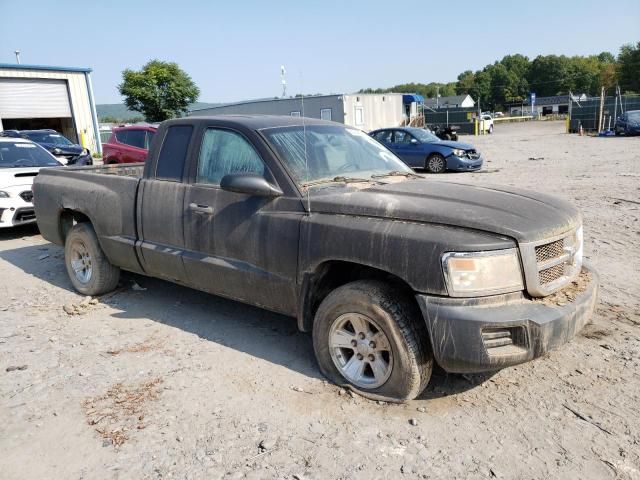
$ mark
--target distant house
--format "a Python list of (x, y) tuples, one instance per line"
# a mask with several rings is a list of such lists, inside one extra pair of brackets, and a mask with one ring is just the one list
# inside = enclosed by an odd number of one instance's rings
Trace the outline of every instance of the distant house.
[(448, 96), (444, 97), (434, 98), (425, 99), (424, 104), (426, 108), (434, 109), (443, 108), (471, 108), (475, 106), (475, 102), (470, 95), (466, 94), (467, 95)]
[(371, 94), (354, 93), (348, 94), (317, 95), (304, 97), (268, 99), (241, 102), (194, 110), (188, 114), (192, 116), (201, 116), (231, 114), (257, 114), (302, 116), (338, 122), (366, 131), (387, 127), (398, 126), (417, 116), (423, 99), (420, 95), (411, 95), (399, 93)]

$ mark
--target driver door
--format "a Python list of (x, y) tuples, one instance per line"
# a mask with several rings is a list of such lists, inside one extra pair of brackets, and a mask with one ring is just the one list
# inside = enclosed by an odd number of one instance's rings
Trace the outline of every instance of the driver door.
[(299, 199), (280, 197), (267, 197), (227, 191), (220, 188), (220, 182), (225, 175), (242, 172), (259, 174), (276, 186), (275, 180), (255, 148), (242, 134), (231, 129), (211, 127), (204, 131), (198, 159), (197, 171), (185, 194), (184, 207), (184, 225), (187, 248), (184, 260), (189, 282), (198, 288), (209, 292), (291, 315), (295, 313), (296, 295), (296, 280), (299, 228), (303, 212)]
[(393, 151), (409, 166), (413, 168), (423, 168), (425, 164), (425, 155), (422, 149), (422, 144), (409, 133), (404, 130), (395, 130), (394, 134)]

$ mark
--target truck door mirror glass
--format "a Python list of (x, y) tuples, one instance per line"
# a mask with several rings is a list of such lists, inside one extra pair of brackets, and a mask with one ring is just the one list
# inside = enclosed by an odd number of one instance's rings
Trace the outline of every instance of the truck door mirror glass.
[(223, 190), (255, 196), (270, 197), (276, 197), (284, 194), (279, 188), (271, 184), (263, 177), (257, 174), (251, 173), (232, 173), (224, 176), (220, 182), (220, 186)]

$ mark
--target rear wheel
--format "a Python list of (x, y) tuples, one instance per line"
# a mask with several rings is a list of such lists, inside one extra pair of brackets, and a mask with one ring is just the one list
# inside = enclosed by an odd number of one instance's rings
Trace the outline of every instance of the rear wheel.
[(313, 329), (314, 350), (322, 373), (336, 384), (349, 388), (368, 398), (393, 402), (401, 402), (415, 398), (426, 386), (431, 376), (433, 365), (433, 358), (426, 330), (416, 305), (400, 291), (382, 282), (366, 280), (353, 282), (338, 288), (328, 295), (321, 304), (316, 314)]
[(440, 154), (436, 153), (429, 156), (426, 161), (425, 168), (428, 172), (433, 173), (443, 173), (446, 169), (446, 159)]
[(489, 128), (488, 133), (491, 134), (493, 133), (493, 125), (490, 125)]
[(121, 270), (111, 264), (100, 247), (96, 234), (90, 223), (80, 223), (73, 226), (67, 235), (65, 242), (65, 263), (68, 275), (75, 289), (85, 295), (101, 295), (116, 288)]

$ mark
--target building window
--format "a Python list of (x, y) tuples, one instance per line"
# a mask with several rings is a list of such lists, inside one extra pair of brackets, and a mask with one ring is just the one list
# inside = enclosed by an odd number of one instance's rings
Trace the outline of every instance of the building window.
[(355, 125), (363, 125), (364, 123), (364, 111), (363, 107), (355, 107)]
[(332, 109), (330, 108), (324, 108), (320, 110), (320, 118), (323, 120), (331, 121), (332, 119)]
[(301, 112), (299, 111), (292, 111), (291, 113), (290, 111), (290, 116), (295, 117), (299, 117), (301, 116)]

